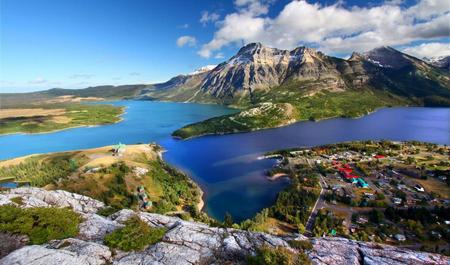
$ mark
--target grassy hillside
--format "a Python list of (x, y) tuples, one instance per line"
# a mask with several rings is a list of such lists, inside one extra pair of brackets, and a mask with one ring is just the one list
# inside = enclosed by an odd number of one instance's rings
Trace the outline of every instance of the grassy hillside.
[[(321, 90), (315, 91), (301, 89), (306, 84), (297, 82), (275, 88), (267, 92), (254, 95), (252, 100), (256, 107), (248, 107), (242, 111), (236, 114), (219, 117), (188, 125), (174, 132), (173, 136), (181, 138), (187, 138), (207, 134), (221, 134), (237, 132), (242, 132), (282, 126), (296, 121), (309, 120), (318, 120), (335, 117), (359, 117), (382, 107), (391, 106), (407, 105), (409, 101), (382, 91), (366, 89), (354, 90), (349, 90), (341, 92), (330, 92)], [(263, 106), (273, 106), (267, 110)], [(247, 106), (252, 106), (250, 102)]]
[(114, 211), (118, 209), (127, 208), (137, 209), (140, 201), (137, 196), (137, 187), (143, 186), (148, 197), (152, 204), (148, 211), (162, 213), (181, 213), (188, 215), (192, 212), (198, 213), (202, 192), (189, 177), (172, 168), (159, 158), (161, 149), (158, 145), (131, 145), (125, 147), (125, 151), (122, 156), (113, 156), (111, 146), (87, 150), (31, 156), (13, 159), (0, 162), (0, 181), (15, 181), (49, 189), (61, 189), (85, 195), (105, 202), (109, 207), (108, 212)]

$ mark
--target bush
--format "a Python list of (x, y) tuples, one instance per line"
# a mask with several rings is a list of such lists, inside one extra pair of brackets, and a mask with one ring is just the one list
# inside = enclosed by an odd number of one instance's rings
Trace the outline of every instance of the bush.
[(30, 244), (42, 244), (54, 239), (62, 239), (76, 236), (79, 231), (78, 226), (81, 221), (81, 217), (76, 213), (69, 209), (65, 208), (30, 208), (22, 209), (12, 205), (4, 205), (0, 207), (0, 231), (27, 235), (30, 239)]
[(292, 240), (288, 242), (289, 244), (292, 248), (305, 251), (306, 250), (312, 250), (313, 248), (313, 247), (312, 243), (308, 240)]
[(311, 263), (307, 256), (302, 251), (298, 254), (292, 252), (285, 248), (281, 247), (272, 248), (267, 246), (265, 246), (257, 250), (256, 256), (251, 256), (247, 258), (247, 263), (250, 265), (307, 265)]
[(112, 214), (118, 212), (116, 211), (121, 210), (113, 207), (107, 206), (105, 207), (104, 207), (98, 210), (97, 213), (99, 215), (107, 217)]
[(125, 227), (116, 230), (109, 234), (105, 236), (104, 240), (106, 245), (110, 247), (117, 248), (124, 251), (140, 250), (144, 248), (149, 245), (154, 244), (160, 241), (168, 229), (164, 228), (154, 228), (149, 226), (138, 217), (134, 216), (125, 222)]

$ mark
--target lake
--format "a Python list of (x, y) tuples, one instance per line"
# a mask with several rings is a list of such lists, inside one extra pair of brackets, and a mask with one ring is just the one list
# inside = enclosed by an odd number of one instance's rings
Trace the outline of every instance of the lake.
[(222, 114), (231, 113), (235, 110), (213, 105), (152, 102), (146, 101), (115, 101), (115, 105), (127, 106), (123, 121), (116, 124), (96, 127), (71, 129), (53, 133), (33, 135), (15, 134), (0, 137), (0, 160), (30, 154), (89, 148), (119, 143), (146, 143), (156, 141), (168, 151), (163, 155), (166, 161), (187, 173), (205, 190), (205, 212), (218, 219), (222, 219), (225, 213), (229, 212), (236, 222), (251, 217), (258, 211), (272, 204), (278, 192), (288, 184), (286, 178), (272, 182), (265, 179), (264, 172), (275, 164), (274, 160), (257, 160), (265, 152), (288, 147), (309, 146), (354, 140), (384, 139), (391, 140), (417, 140), (450, 145), (450, 108), (385, 108), (359, 119), (331, 119), (318, 122), (300, 122), (285, 127), (254, 132), (217, 136), (206, 136), (183, 141), (171, 138), (170, 133), (183, 125)]

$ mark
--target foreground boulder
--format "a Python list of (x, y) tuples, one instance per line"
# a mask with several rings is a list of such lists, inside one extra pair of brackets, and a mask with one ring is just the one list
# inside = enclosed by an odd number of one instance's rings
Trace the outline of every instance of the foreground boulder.
[[(70, 207), (81, 214), (85, 220), (80, 224), (80, 232), (77, 238), (72, 238), (52, 241), (47, 244), (27, 246), (19, 248), (0, 260), (0, 265), (19, 264), (93, 264), (182, 264), (245, 264), (246, 257), (255, 253), (256, 249), (266, 245), (274, 247), (280, 246), (289, 248), (288, 241), (295, 238), (291, 237), (280, 237), (266, 234), (233, 229), (211, 227), (201, 223), (184, 221), (178, 218), (129, 210), (122, 210), (108, 217), (98, 216), (95, 212), (102, 207), (102, 203), (87, 197), (62, 191), (50, 191), (34, 188), (19, 188), (0, 195), (0, 204), (15, 203), (9, 199), (20, 196), (22, 200), (18, 207), (34, 207), (34, 205), (45, 207)], [(449, 264), (448, 258), (441, 255), (414, 251), (386, 245), (373, 243), (359, 242), (341, 238), (312, 238), (313, 249), (307, 253), (313, 264), (382, 264)], [(168, 229), (161, 241), (140, 251), (130, 252), (124, 252), (110, 249), (103, 244), (103, 237), (108, 233), (122, 226), (124, 222), (135, 215), (152, 227), (164, 227)], [(300, 235), (297, 239), (303, 240), (308, 239)]]
[(111, 260), (111, 252), (109, 248), (103, 245), (91, 242), (88, 242), (76, 239), (67, 239), (59, 241), (54, 241), (47, 245), (43, 246), (35, 245), (27, 246), (13, 252), (6, 257), (0, 260), (0, 264), (15, 264), (20, 265), (35, 264), (58, 265), (70, 265), (74, 264), (81, 265), (98, 265), (105, 264)]

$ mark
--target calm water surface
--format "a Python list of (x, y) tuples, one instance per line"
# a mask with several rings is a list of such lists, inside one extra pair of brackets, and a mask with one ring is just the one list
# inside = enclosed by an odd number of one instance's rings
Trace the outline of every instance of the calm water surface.
[(157, 141), (168, 150), (163, 156), (166, 161), (190, 174), (195, 181), (201, 185), (205, 192), (206, 210), (213, 217), (222, 219), (226, 211), (231, 213), (236, 221), (251, 217), (259, 210), (270, 205), (275, 200), (277, 193), (287, 185), (287, 179), (271, 182), (265, 179), (264, 171), (273, 166), (274, 160), (258, 160), (257, 157), (268, 151), (289, 147), (308, 146), (354, 140), (382, 139), (397, 140), (418, 140), (450, 145), (450, 108), (387, 108), (359, 119), (332, 119), (319, 122), (301, 122), (286, 127), (255, 132), (220, 136), (206, 136), (185, 141), (175, 140), (170, 137), (171, 132), (185, 124), (234, 111), (223, 107), (208, 105), (152, 102), (140, 101), (118, 101), (113, 104), (128, 106), (123, 122), (117, 124), (90, 128), (78, 128), (54, 133), (35, 135), (10, 135), (0, 137), (0, 160), (35, 153), (41, 153), (88, 148), (114, 144), (120, 141), (124, 143), (132, 143)]

